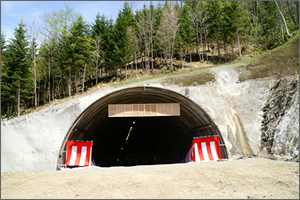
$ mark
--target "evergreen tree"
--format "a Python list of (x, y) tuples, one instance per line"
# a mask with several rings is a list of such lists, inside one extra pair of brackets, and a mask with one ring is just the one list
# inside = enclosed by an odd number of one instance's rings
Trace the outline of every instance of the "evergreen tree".
[[(113, 58), (114, 64), (119, 65), (120, 65), (120, 67), (129, 61), (131, 52), (132, 50), (128, 44), (129, 44), (129, 39), (126, 33), (129, 26), (133, 26), (134, 24), (133, 15), (129, 6), (128, 2), (126, 2), (125, 1), (123, 10), (119, 12), (118, 17), (115, 24), (114, 29), (113, 37), (114, 41), (114, 54)], [(121, 75), (120, 73), (120, 77), (121, 79)]]
[(7, 54), (6, 49), (7, 51), (6, 41), (6, 37), (4, 33), (1, 33), (1, 115), (4, 115), (5, 118), (7, 116), (11, 113), (8, 113), (10, 106), (9, 96), (10, 91), (9, 82), (9, 78), (7, 75), (7, 68), (6, 64)]
[(20, 109), (21, 105), (25, 107), (29, 107), (29, 101), (32, 97), (32, 93), (33, 85), (32, 79), (31, 66), (29, 54), (29, 49), (28, 47), (29, 43), (26, 37), (26, 30), (24, 29), (25, 25), (21, 22), (18, 28), (15, 28), (14, 37), (9, 43), (7, 51), (7, 64), (6, 62), (7, 67), (8, 85), (10, 89), (9, 94), (8, 100), (13, 101), (14, 103), (14, 109), (15, 115), (20, 116)]
[(208, 18), (207, 23), (209, 23), (211, 28), (211, 33), (213, 36), (216, 41), (217, 39), (218, 48), (219, 62), (221, 61), (220, 48), (220, 38), (222, 38), (222, 32), (224, 27), (223, 23), (222, 10), (222, 3), (224, 2), (216, 1), (209, 1), (207, 5), (207, 9), (209, 13), (209, 17)]
[(78, 92), (78, 85), (80, 81), (80, 77), (79, 77), (83, 70), (83, 88), (84, 86), (85, 78), (86, 74), (87, 66), (90, 60), (90, 56), (93, 50), (91, 37), (88, 35), (89, 31), (88, 26), (81, 16), (79, 16), (76, 21), (75, 21), (71, 30), (70, 43), (71, 50), (70, 53), (73, 54), (73, 58), (72, 56), (73, 61), (72, 65), (75, 76), (76, 92)]
[(193, 25), (191, 19), (188, 15), (188, 5), (184, 4), (184, 5), (180, 14), (179, 15), (180, 33), (183, 43), (185, 43), (187, 46), (189, 50), (190, 54), (190, 61), (191, 71), (192, 69), (192, 43), (195, 39), (196, 34), (194, 28), (193, 30)]

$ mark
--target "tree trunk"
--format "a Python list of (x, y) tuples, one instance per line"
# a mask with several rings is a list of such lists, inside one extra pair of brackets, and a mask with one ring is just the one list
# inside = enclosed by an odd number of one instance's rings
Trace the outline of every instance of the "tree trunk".
[(225, 42), (225, 40), (223, 45), (224, 45), (225, 59), (226, 63), (227, 61), (227, 50)]
[(280, 19), (281, 30), (282, 34), (283, 42), (285, 42), (284, 35), (284, 33), (282, 21), (281, 17), (279, 17)]
[(98, 85), (98, 59), (96, 59), (96, 85)]
[(33, 63), (34, 67), (34, 97), (35, 103), (34, 101), (35, 109), (37, 109), (37, 91), (36, 93), (37, 89), (37, 85), (36, 74), (36, 61), (35, 52), (35, 48), (33, 53), (34, 53)]
[(55, 81), (54, 68), (53, 59), (53, 55), (52, 58), (52, 77), (53, 75), (52, 82), (53, 80), (52, 85), (52, 101), (54, 101), (55, 97), (55, 86), (54, 88)]
[(138, 77), (137, 66), (137, 62), (136, 53), (136, 49), (135, 52), (135, 60), (136, 74), (137, 78)]
[(183, 67), (183, 57), (182, 44), (180, 44), (180, 53), (181, 57), (180, 55), (181, 63), (182, 69)]
[[(151, 35), (151, 45), (150, 43), (151, 47), (151, 69), (155, 68), (154, 67), (153, 62), (153, 42), (152, 33)], [(152, 32), (152, 23), (151, 25), (151, 34)]]
[(219, 39), (217, 40), (218, 44), (218, 50), (219, 60), (219, 64), (221, 60), (220, 55), (220, 46)]
[(127, 79), (127, 64), (125, 64), (125, 71), (126, 81)]
[(207, 62), (208, 60), (208, 55), (206, 47), (207, 46), (206, 37), (205, 35), (205, 54)]
[(80, 92), (78, 90), (78, 84), (76, 70), (75, 72), (75, 83), (76, 93)]
[(231, 41), (232, 53), (232, 60), (234, 60), (234, 46), (233, 41)]
[(202, 53), (201, 60), (202, 62), (204, 60), (203, 51), (204, 46), (203, 45), (203, 37), (201, 32), (200, 43), (200, 44), (202, 48), (202, 52), (200, 53)]
[(120, 72), (120, 83), (122, 81), (121, 78), (121, 65), (119, 66)]
[(150, 53), (150, 45), (149, 43), (148, 48), (147, 53), (148, 51), (147, 56), (147, 72), (150, 68), (150, 59), (149, 61)]
[(86, 71), (87, 63), (85, 63), (84, 68), (83, 78), (82, 85), (82, 93), (84, 93), (85, 86), (84, 82), (85, 84), (85, 79)]
[(281, 16), (285, 26), (286, 32), (290, 38), (291, 36), (289, 33), (285, 18), (284, 17), (284, 16), (280, 10), (280, 9), (276, 1), (275, 2), (275, 3)]
[(199, 45), (198, 47), (199, 43), (199, 39), (198, 32), (198, 28), (196, 28), (196, 47), (197, 53), (199, 57), (199, 61), (201, 61), (201, 60), (199, 49)]
[(190, 63), (191, 71), (193, 71), (192, 64), (192, 56), (191, 51), (192, 53), (191, 47), (189, 42), (190, 55)]
[(40, 91), (40, 76), (39, 78), (39, 85), (38, 89), (37, 102), (37, 107), (39, 107)]
[(161, 65), (163, 61), (162, 60), (162, 53), (160, 53), (160, 65)]
[(289, 12), (293, 20), (294, 24), (298, 27), (299, 27), (298, 23), (296, 23), (296, 21), (293, 15), (292, 14), (292, 13), (290, 9), (290, 5), (288, 1), (286, 1), (288, 6)]
[(239, 55), (241, 58), (241, 49), (239, 37), (238, 31), (238, 27), (237, 30), (237, 38), (239, 50)]
[(18, 101), (17, 104), (17, 113), (19, 117), (20, 115), (20, 84), (17, 91), (17, 98), (18, 96), (17, 101)]
[(71, 97), (71, 84), (72, 86), (71, 81), (71, 68), (69, 71), (69, 80), (68, 87), (69, 97)]
[(51, 85), (50, 87), (51, 73), (50, 64), (50, 60), (48, 60), (48, 71), (49, 75), (48, 84), (48, 92), (49, 104), (51, 101), (51, 94), (50, 89)]

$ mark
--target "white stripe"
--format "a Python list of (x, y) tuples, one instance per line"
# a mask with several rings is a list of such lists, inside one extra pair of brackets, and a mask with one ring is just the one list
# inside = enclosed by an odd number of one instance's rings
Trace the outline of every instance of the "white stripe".
[(75, 164), (77, 153), (77, 146), (72, 146), (71, 158), (70, 161), (69, 166), (74, 166)]
[(82, 146), (81, 154), (80, 159), (79, 166), (84, 166), (85, 165), (87, 150), (87, 146)]
[(201, 145), (204, 158), (205, 161), (210, 161), (208, 155), (208, 153), (206, 147), (206, 142), (202, 142)]
[(211, 141), (210, 144), (210, 146), (213, 158), (215, 161), (218, 160), (219, 160), (219, 158), (217, 154), (215, 145), (215, 141)]
[(196, 142), (194, 145), (195, 153), (195, 162), (201, 162), (199, 154), (198, 146)]
[(192, 158), (193, 147), (192, 149), (191, 147), (187, 154), (185, 158), (184, 162), (187, 163), (192, 161), (191, 157)]

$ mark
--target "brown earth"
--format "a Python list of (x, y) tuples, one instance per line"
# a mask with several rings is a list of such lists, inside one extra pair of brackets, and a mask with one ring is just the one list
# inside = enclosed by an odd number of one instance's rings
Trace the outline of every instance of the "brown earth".
[(76, 169), (61, 171), (35, 172), (15, 172), (1, 173), (1, 198), (7, 199), (28, 198), (34, 199), (39, 198), (45, 199), (48, 198), (70, 198), (78, 199), (103, 198), (107, 199), (116, 198), (163, 198), (167, 199), (172, 198), (192, 198), (201, 199), (220, 198), (224, 199), (233, 198), (277, 199), (281, 198), (286, 199), (299, 199), (299, 163), (280, 161), (278, 166), (278, 161), (260, 158), (245, 158), (239, 160), (204, 163), (178, 164), (125, 167), (100, 168), (96, 167), (81, 169)]

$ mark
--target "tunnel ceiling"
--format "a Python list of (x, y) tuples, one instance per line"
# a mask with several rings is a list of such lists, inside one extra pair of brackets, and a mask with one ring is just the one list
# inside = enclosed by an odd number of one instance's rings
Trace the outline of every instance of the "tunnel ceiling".
[[(131, 151), (150, 151), (159, 153), (179, 160), (184, 157), (192, 141), (191, 132), (197, 130), (199, 136), (220, 135), (220, 143), (224, 143), (219, 131), (213, 122), (209, 117), (197, 104), (178, 93), (161, 88), (149, 87), (134, 87), (120, 90), (109, 94), (96, 101), (83, 111), (75, 121), (71, 127), (64, 140), (60, 152), (60, 156), (58, 163), (63, 162), (60, 157), (63, 157), (62, 153), (66, 148), (66, 140), (93, 140), (93, 156), (96, 158), (104, 153), (108, 154), (118, 151), (120, 147), (124, 148), (131, 147)], [(146, 104), (148, 103), (180, 103), (180, 116), (162, 117), (120, 117), (108, 118), (108, 104)], [(132, 128), (128, 140), (124, 142), (129, 132), (131, 126)], [(226, 148), (223, 154), (221, 149), (222, 157), (227, 157)]]

